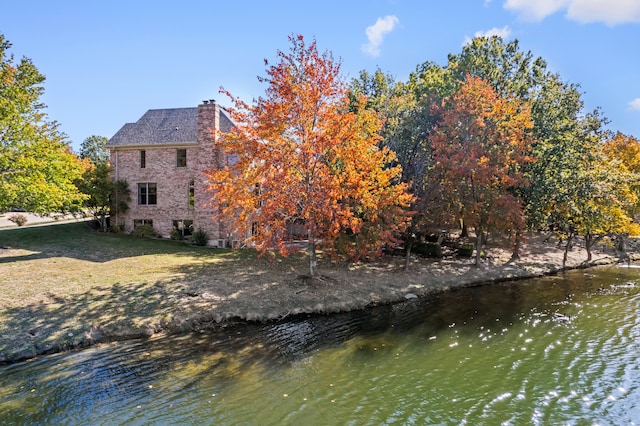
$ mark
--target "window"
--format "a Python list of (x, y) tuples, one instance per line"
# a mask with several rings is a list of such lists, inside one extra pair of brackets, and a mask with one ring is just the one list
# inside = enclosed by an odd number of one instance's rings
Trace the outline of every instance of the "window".
[(195, 183), (193, 178), (189, 183), (189, 208), (193, 209), (195, 206)]
[(187, 163), (187, 150), (185, 149), (177, 149), (177, 167), (186, 167)]
[(229, 166), (233, 165), (238, 161), (238, 157), (237, 154), (227, 154), (226, 157), (226, 164)]
[(153, 227), (153, 220), (149, 219), (134, 219), (134, 228), (135, 228), (146, 225)]
[(193, 231), (193, 221), (191, 220), (173, 220), (173, 229), (174, 229), (183, 237), (189, 236), (192, 235)]
[(138, 183), (138, 205), (157, 205), (157, 187), (156, 183)]
[(146, 166), (146, 151), (144, 150), (140, 150), (140, 168), (145, 168)]

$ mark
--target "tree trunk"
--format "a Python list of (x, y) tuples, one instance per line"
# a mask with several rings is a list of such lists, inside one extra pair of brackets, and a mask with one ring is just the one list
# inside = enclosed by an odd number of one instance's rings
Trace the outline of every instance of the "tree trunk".
[(102, 232), (107, 232), (107, 225), (106, 214), (102, 213), (99, 217), (100, 228)]
[(411, 252), (413, 242), (412, 238), (409, 238), (406, 244), (405, 263), (404, 269), (409, 271)]
[(587, 233), (585, 236), (585, 246), (587, 253), (587, 262), (590, 262), (592, 259), (592, 253), (591, 249), (595, 241), (592, 234)]
[(316, 244), (314, 240), (313, 239), (309, 239), (309, 260), (310, 258), (309, 266), (309, 270), (311, 278), (316, 277), (317, 273), (317, 265), (316, 248)]
[(521, 239), (520, 232), (516, 232), (515, 236), (515, 240), (512, 253), (511, 260), (519, 260), (520, 258), (520, 253)]
[(468, 236), (468, 229), (465, 222), (463, 221), (462, 220), (461, 234), (461, 238), (467, 238)]
[(616, 250), (619, 251), (621, 253), (625, 253), (625, 237), (621, 234), (617, 234), (616, 237), (616, 244), (615, 242)]
[(573, 239), (573, 235), (572, 233), (568, 235), (567, 242), (565, 248), (563, 259), (563, 269), (566, 265), (566, 263), (568, 259), (568, 252), (571, 247), (572, 239)]
[(481, 258), (482, 244), (483, 241), (482, 236), (482, 229), (479, 225), (476, 230), (476, 251), (475, 264), (476, 266), (480, 266), (481, 262)]

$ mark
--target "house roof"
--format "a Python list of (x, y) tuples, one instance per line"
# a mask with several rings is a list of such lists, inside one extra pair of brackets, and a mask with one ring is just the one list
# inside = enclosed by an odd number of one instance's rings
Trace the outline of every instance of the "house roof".
[(149, 110), (135, 123), (127, 123), (106, 143), (106, 147), (166, 145), (190, 143), (196, 143), (198, 135), (198, 107), (190, 108), (158, 109)]

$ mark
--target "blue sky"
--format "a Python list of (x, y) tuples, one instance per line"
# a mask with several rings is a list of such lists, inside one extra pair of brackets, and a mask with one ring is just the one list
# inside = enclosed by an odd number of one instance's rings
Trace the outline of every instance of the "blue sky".
[(112, 136), (125, 122), (134, 122), (148, 109), (197, 106), (204, 99), (215, 99), (224, 106), (230, 103), (218, 90), (221, 86), (248, 102), (264, 93), (266, 86), (256, 78), (265, 75), (264, 59), (275, 62), (277, 50), (289, 50), (288, 35), (296, 33), (317, 41), (319, 50), (333, 52), (334, 58), (342, 60), (342, 74), (348, 81), (364, 69), (372, 73), (377, 67), (403, 81), (418, 65), (429, 60), (444, 66), (448, 53), (459, 53), (466, 40), (474, 35), (498, 33), (507, 40), (518, 39), (522, 49), (545, 59), (550, 70), (559, 73), (564, 80), (581, 85), (587, 110), (599, 107), (610, 121), (609, 129), (640, 138), (640, 0), (460, 0), (438, 1), (412, 0), (235, 1), (76, 1), (24, 0), (4, 3), (0, 16), (0, 31), (12, 44), (16, 58), (29, 57), (46, 77), (44, 102), (50, 119), (58, 121), (75, 149), (90, 135)]

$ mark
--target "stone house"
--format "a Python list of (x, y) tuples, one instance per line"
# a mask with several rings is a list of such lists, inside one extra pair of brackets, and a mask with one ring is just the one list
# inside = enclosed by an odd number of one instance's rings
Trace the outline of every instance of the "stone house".
[(136, 226), (150, 224), (158, 235), (168, 238), (174, 229), (186, 237), (201, 227), (207, 234), (211, 245), (226, 247), (231, 243), (219, 224), (212, 219), (214, 213), (209, 203), (211, 199), (205, 172), (216, 165), (218, 153), (213, 148), (215, 131), (229, 132), (233, 124), (226, 111), (211, 99), (194, 108), (157, 109), (147, 111), (137, 122), (125, 124), (105, 145), (110, 151), (110, 162), (112, 169), (112, 180), (126, 180), (132, 193), (128, 211), (114, 215), (111, 219), (112, 223), (119, 226), (126, 232), (131, 232)]

